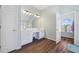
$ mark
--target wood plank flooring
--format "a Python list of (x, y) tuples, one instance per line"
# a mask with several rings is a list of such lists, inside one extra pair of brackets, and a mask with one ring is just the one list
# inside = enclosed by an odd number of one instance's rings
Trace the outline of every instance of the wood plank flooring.
[(49, 52), (53, 53), (51, 52), (58, 53), (70, 53), (72, 52), (68, 51), (67, 46), (69, 44), (73, 44), (74, 43), (74, 39), (73, 38), (61, 37), (61, 40), (52, 51)]
[(73, 43), (73, 39), (68, 38), (64, 38), (62, 37), (61, 43), (60, 41), (57, 45), (56, 42), (45, 38), (39, 40), (33, 41), (33, 42), (28, 44), (24, 46), (20, 49), (12, 52), (13, 53), (69, 53), (71, 51), (68, 51), (66, 46), (68, 46), (66, 45), (71, 43), (72, 44)]
[(33, 42), (26, 45), (22, 47), (23, 48), (14, 52), (16, 53), (47, 53), (50, 49), (54, 49), (55, 45), (56, 45), (55, 41), (54, 41), (47, 39), (43, 39), (45, 38), (39, 40), (33, 41)]

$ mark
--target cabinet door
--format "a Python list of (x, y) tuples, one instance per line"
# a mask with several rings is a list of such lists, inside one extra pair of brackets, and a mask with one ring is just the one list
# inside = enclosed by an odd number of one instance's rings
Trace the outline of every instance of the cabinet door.
[(33, 37), (33, 33), (31, 29), (26, 29), (28, 30), (21, 31), (21, 45), (24, 45), (32, 42)]
[(74, 17), (74, 44), (79, 46), (79, 12), (75, 12)]

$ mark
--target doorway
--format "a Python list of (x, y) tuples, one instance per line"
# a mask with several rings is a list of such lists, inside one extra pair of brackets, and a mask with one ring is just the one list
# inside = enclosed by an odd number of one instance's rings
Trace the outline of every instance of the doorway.
[(67, 13), (62, 13), (64, 14), (57, 13), (56, 16), (56, 43), (58, 43), (63, 40), (69, 39), (73, 39), (72, 40), (74, 44), (74, 21), (75, 17), (74, 12), (69, 12)]
[(61, 16), (61, 40), (67, 40), (68, 39), (72, 41), (73, 44), (74, 40), (74, 13), (72, 12), (68, 13), (66, 13)]

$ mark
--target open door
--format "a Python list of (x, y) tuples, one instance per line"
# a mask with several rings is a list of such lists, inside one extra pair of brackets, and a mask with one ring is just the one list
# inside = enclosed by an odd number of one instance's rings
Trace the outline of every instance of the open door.
[(61, 41), (61, 17), (59, 13), (56, 13), (56, 44)]
[(78, 46), (79, 46), (79, 10), (77, 13), (77, 10), (74, 14), (74, 44)]
[(1, 6), (0, 8), (0, 51), (1, 49)]

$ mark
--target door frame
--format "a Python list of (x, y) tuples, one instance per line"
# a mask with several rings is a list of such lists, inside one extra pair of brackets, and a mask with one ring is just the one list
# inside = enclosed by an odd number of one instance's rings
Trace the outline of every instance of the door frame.
[(61, 40), (61, 25), (60, 22), (61, 24), (60, 18), (61, 20), (61, 16), (60, 13), (56, 13), (56, 44), (60, 42)]

